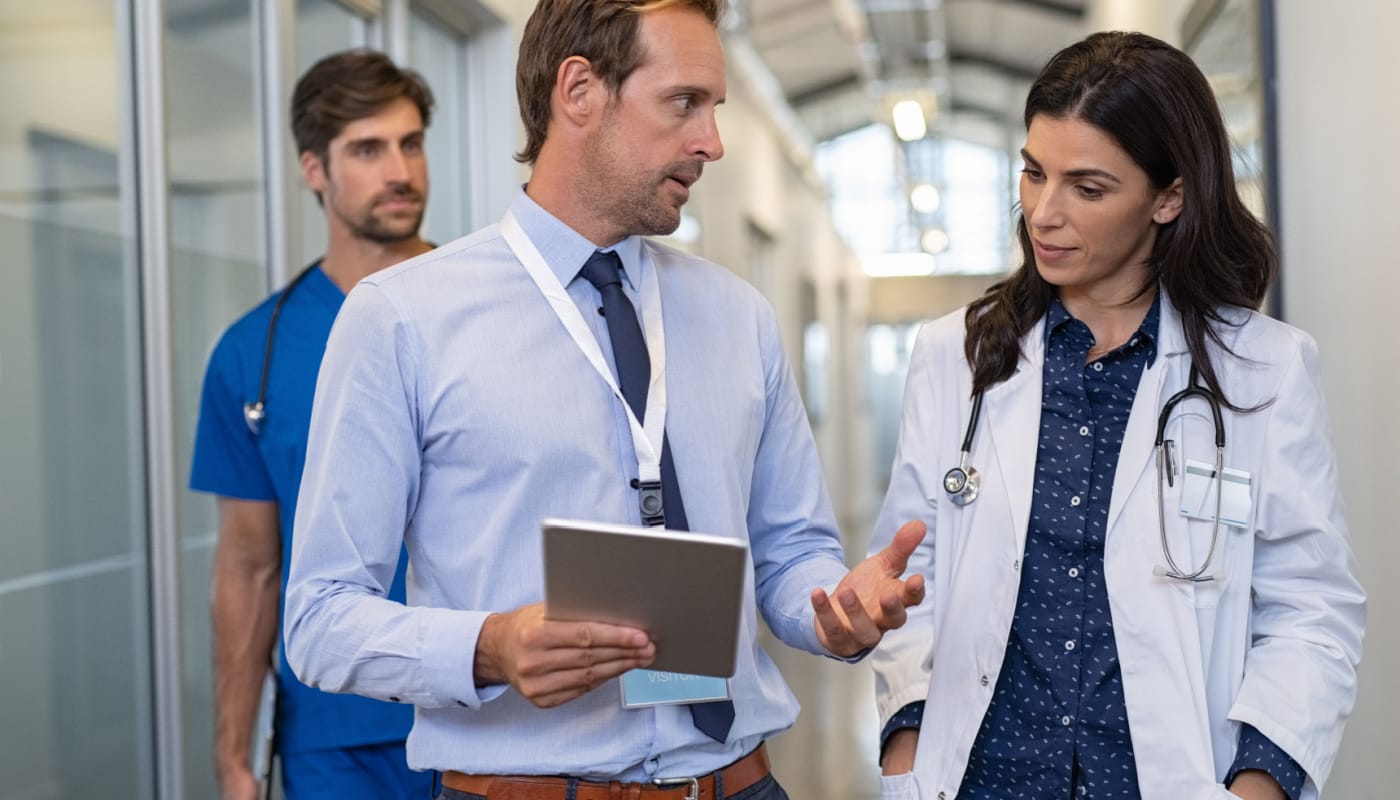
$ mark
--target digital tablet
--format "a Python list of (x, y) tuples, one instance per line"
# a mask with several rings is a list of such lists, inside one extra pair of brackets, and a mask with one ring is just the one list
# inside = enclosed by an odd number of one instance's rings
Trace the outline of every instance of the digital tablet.
[(728, 678), (734, 675), (748, 551), (747, 542), (692, 532), (571, 520), (547, 519), (542, 522), (546, 618), (557, 620), (593, 621), (632, 626), (647, 631), (656, 646), (656, 659), (649, 669)]

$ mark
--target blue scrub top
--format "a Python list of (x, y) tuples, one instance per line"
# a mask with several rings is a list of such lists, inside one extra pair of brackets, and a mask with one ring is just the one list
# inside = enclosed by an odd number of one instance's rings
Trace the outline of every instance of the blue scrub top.
[[(243, 404), (257, 399), (270, 315), (280, 293), (276, 293), (230, 326), (214, 349), (207, 368), (196, 435), (190, 488), (232, 498), (278, 502), (282, 535), (282, 585), (284, 593), (291, 556), (291, 535), (299, 486), (304, 465), (314, 389), (329, 333), (345, 296), (317, 265), (289, 294), (278, 319), (265, 398), (266, 415), (260, 435), (253, 435), (244, 421)], [(277, 732), (278, 752), (289, 753), (404, 741), (414, 719), (412, 707), (356, 696), (324, 693), (300, 683), (280, 654)], [(402, 554), (389, 597), (403, 603), (406, 556)], [(284, 598), (279, 599), (279, 641)]]

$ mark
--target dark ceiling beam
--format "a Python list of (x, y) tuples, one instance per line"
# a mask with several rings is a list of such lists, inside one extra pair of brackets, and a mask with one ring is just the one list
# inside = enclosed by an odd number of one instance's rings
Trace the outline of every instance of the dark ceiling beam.
[(1029, 68), (981, 53), (976, 53), (954, 48), (949, 51), (949, 60), (955, 68), (958, 64), (981, 67), (1001, 74), (1006, 77), (1032, 83), (1038, 74), (1038, 70)]
[(799, 108), (849, 91), (862, 89), (864, 82), (863, 78), (857, 73), (851, 72), (826, 82), (806, 88), (787, 96), (789, 104), (795, 108)]
[[(1078, 21), (1083, 21), (1086, 12), (1082, 4), (1066, 0), (999, 0), (1003, 5), (1029, 8), (1051, 13)], [(960, 2), (971, 2), (974, 0), (960, 0)]]
[(958, 114), (969, 114), (987, 117), (997, 122), (1002, 123), (1006, 122), (1008, 118), (1013, 116), (1006, 109), (969, 101), (965, 99), (954, 97), (951, 102), (948, 109), (949, 113)]
[(1070, 17), (1077, 21), (1085, 18), (1085, 9), (1080, 4), (1057, 2), (1053, 0), (1013, 0), (1013, 2), (1030, 7)]

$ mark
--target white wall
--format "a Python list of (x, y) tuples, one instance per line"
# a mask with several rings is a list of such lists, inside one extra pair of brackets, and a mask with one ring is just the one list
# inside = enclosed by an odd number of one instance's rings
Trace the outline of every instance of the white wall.
[(1394, 798), (1399, 782), (1400, 693), (1395, 690), (1400, 661), (1400, 584), (1393, 576), (1400, 561), (1400, 536), (1396, 535), (1393, 480), (1400, 443), (1400, 425), (1394, 411), (1400, 391), (1400, 359), (1395, 355), (1393, 322), (1400, 284), (1392, 235), (1398, 210), (1394, 187), (1400, 186), (1400, 162), (1395, 153), (1395, 131), (1400, 128), (1400, 108), (1392, 84), (1395, 42), (1392, 32), (1400, 23), (1400, 5), (1368, 1), (1366, 14), (1340, 13), (1331, 3), (1277, 2), (1278, 77), (1284, 308), (1286, 318), (1318, 338), (1353, 540), (1362, 580), (1369, 594), (1369, 619), (1358, 701), (1327, 796), (1347, 800)]
[(1173, 44), (1180, 45), (1181, 41), (1180, 23), (1187, 10), (1193, 5), (1194, 0), (1095, 0), (1087, 6), (1087, 31), (1113, 30), (1137, 31), (1157, 37)]

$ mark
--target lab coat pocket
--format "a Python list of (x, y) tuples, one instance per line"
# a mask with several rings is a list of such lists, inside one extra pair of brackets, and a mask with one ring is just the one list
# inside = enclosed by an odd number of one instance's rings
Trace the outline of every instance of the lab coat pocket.
[(917, 783), (912, 772), (888, 776), (882, 775), (880, 779), (882, 800), (918, 800), (918, 794)]

